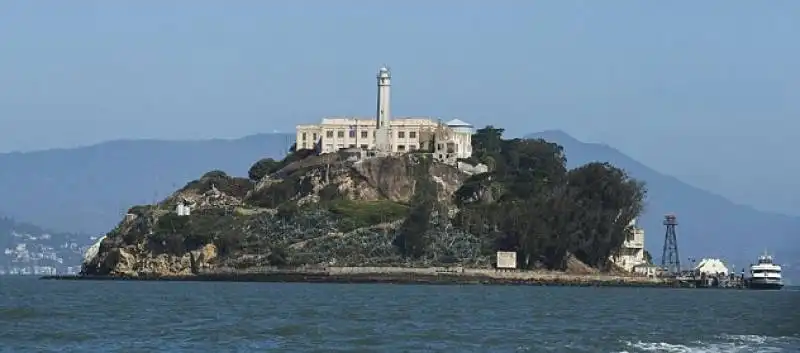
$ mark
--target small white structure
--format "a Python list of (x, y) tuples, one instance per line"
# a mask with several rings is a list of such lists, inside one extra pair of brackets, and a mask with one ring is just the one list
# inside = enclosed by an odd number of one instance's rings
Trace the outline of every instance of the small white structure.
[(497, 269), (516, 269), (517, 265), (517, 253), (508, 251), (499, 251), (496, 253), (497, 261)]
[(176, 207), (176, 212), (178, 216), (190, 216), (191, 212), (191, 207), (187, 205), (184, 201), (180, 201)]
[(630, 272), (634, 272), (634, 268), (638, 265), (647, 264), (644, 255), (644, 230), (637, 225), (636, 219), (633, 219), (629, 225), (631, 229), (630, 233), (616, 253), (611, 257), (611, 261), (618, 266)]
[(693, 270), (698, 274), (704, 274), (708, 276), (715, 276), (719, 275), (726, 276), (729, 274), (729, 270), (723, 262), (719, 259), (708, 258), (704, 258), (695, 266)]
[(645, 264), (647, 263), (633, 266), (633, 273), (653, 278), (659, 276), (661, 272), (661, 267), (651, 264)]

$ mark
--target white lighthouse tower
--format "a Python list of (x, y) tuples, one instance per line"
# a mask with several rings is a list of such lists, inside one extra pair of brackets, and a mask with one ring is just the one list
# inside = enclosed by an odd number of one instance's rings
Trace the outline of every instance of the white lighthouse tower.
[(391, 74), (389, 69), (385, 66), (380, 68), (377, 77), (378, 90), (377, 99), (376, 126), (375, 144), (377, 152), (387, 153), (392, 152), (392, 139), (390, 123), (391, 118), (390, 103)]

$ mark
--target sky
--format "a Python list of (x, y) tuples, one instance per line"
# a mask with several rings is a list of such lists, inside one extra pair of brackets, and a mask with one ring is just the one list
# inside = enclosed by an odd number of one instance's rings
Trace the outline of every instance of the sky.
[(655, 169), (738, 202), (764, 210), (800, 215), (800, 164), (796, 156), (800, 142), (800, 2), (792, 0), (763, 2), (741, 1), (469, 1), (279, 1), (89, 1), (48, 2), (0, 1), (0, 153), (86, 145), (108, 140), (146, 138), (175, 139), (230, 138), (271, 131), (291, 132), (297, 124), (314, 122), (327, 115), (372, 115), (375, 110), (375, 72), (385, 63), (393, 72), (392, 110), (394, 116), (456, 117), (474, 124), (502, 126), (510, 137), (557, 128), (583, 141), (606, 143)]

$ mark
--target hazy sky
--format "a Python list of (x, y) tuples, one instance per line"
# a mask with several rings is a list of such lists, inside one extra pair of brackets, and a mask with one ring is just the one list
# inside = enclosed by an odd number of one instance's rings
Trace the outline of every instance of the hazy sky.
[(581, 140), (606, 143), (656, 169), (757, 208), (800, 214), (800, 164), (796, 155), (800, 150), (800, 1), (424, 1), (40, 1), (0, 1), (0, 152), (74, 146), (121, 138), (155, 138), (188, 139), (238, 136), (275, 130), (292, 131), (295, 124), (315, 121), (326, 115), (368, 115), (374, 113), (375, 71), (384, 62), (393, 69), (393, 114), (457, 117), (477, 125), (496, 124), (514, 135), (559, 128)]

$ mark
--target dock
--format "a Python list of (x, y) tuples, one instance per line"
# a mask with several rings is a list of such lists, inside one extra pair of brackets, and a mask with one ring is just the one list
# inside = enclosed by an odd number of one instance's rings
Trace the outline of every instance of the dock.
[(706, 288), (729, 289), (747, 289), (746, 282), (742, 276), (728, 275), (708, 275), (695, 273), (691, 271), (687, 271), (674, 278), (678, 286), (686, 288)]

